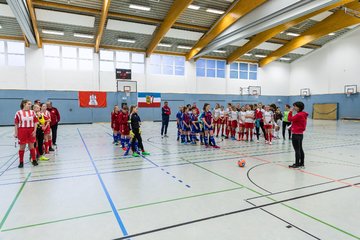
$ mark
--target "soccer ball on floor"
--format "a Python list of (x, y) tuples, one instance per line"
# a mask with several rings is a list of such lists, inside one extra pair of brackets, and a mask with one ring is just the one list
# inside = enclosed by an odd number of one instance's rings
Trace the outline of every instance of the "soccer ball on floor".
[(239, 167), (245, 167), (246, 163), (246, 162), (243, 158), (241, 161), (240, 159), (237, 163)]

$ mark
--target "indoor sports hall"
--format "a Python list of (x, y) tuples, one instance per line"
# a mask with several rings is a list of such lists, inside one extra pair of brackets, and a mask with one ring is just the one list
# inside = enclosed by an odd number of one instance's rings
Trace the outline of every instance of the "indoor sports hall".
[(0, 240), (119, 240), (123, 239), (184, 240), (242, 239), (247, 240), (345, 240), (360, 239), (360, 95), (360, 0), (83, 0), (0, 0)]

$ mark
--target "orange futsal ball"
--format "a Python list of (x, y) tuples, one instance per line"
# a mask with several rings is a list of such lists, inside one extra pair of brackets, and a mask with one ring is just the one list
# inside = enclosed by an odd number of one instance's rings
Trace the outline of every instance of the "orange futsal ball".
[(246, 163), (247, 162), (243, 159), (238, 161), (238, 166), (241, 167), (245, 167)]

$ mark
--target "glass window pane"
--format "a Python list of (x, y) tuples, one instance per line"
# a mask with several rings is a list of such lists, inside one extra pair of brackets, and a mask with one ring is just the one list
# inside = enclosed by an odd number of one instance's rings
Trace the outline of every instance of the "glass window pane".
[(249, 79), (252, 80), (257, 80), (257, 72), (249, 72)]
[(174, 56), (170, 56), (164, 55), (162, 57), (163, 59), (162, 64), (167, 65), (174, 65), (175, 60)]
[(25, 52), (25, 48), (24, 43), (20, 42), (14, 42), (8, 41), (7, 44), (7, 52), (9, 53), (20, 54), (24, 54)]
[(226, 63), (225, 61), (217, 61), (217, 68), (220, 69), (225, 69)]
[(207, 77), (210, 77), (215, 78), (215, 69), (207, 69), (206, 74)]
[(145, 58), (144, 54), (140, 53), (132, 53), (132, 62), (140, 63), (144, 63)]
[(170, 75), (174, 75), (174, 67), (172, 66), (164, 65), (163, 68), (163, 74)]
[(207, 68), (215, 69), (215, 67), (216, 61), (214, 60), (207, 60)]
[(52, 69), (59, 69), (60, 67), (60, 58), (50, 57), (45, 57), (45, 68)]
[(4, 43), (4, 41), (0, 41), (0, 51), (2, 54), (5, 50)]
[(23, 55), (14, 55), (8, 54), (8, 65), (11, 66), (25, 66), (25, 56)]
[(248, 71), (248, 64), (246, 63), (240, 63), (240, 70), (243, 71)]
[(205, 68), (205, 63), (207, 62), (203, 59), (199, 59), (196, 63), (196, 67), (199, 68)]
[(100, 61), (100, 71), (113, 71), (115, 70), (114, 66), (114, 62), (106, 61)]
[(0, 66), (6, 65), (5, 64), (5, 54), (0, 54)]
[(93, 61), (91, 60), (79, 60), (79, 70), (86, 71), (92, 71), (93, 69)]
[(77, 60), (75, 59), (63, 58), (62, 61), (62, 68), (66, 70), (76, 70), (77, 68)]
[(248, 79), (248, 72), (240, 72), (240, 79)]
[(217, 70), (217, 77), (220, 78), (225, 78), (225, 70)]
[(116, 68), (125, 69), (130, 69), (130, 63), (126, 63), (118, 62), (116, 64)]
[(104, 50), (100, 50), (100, 59), (103, 60), (108, 60), (112, 61), (114, 60), (113, 51)]
[(77, 58), (77, 48), (75, 47), (64, 47), (63, 45), (62, 50), (62, 57), (69, 58)]
[(126, 62), (130, 62), (130, 53), (128, 52), (121, 52), (117, 51), (116, 54), (116, 61)]
[(257, 71), (258, 65), (256, 64), (250, 64), (250, 71)]
[(175, 64), (176, 66), (180, 66), (184, 67), (185, 65), (185, 58), (183, 57), (175, 57)]
[(93, 49), (87, 48), (79, 48), (79, 58), (82, 59), (93, 59)]
[(150, 73), (153, 74), (161, 74), (161, 65), (150, 65)]
[(175, 75), (180, 76), (184, 76), (185, 74), (185, 68), (184, 67), (180, 67), (176, 66), (175, 69)]
[(230, 70), (238, 70), (238, 63), (232, 63), (230, 66)]
[(44, 45), (44, 55), (47, 56), (60, 57), (60, 46), (50, 45)]
[(196, 68), (196, 75), (199, 77), (205, 77), (205, 68)]
[(151, 64), (156, 64), (160, 65), (161, 63), (161, 56), (159, 55), (151, 55), (150, 60)]
[(132, 72), (134, 73), (138, 73), (143, 74), (145, 71), (145, 64), (143, 63), (132, 63)]
[(230, 78), (233, 79), (238, 79), (238, 71), (230, 71)]

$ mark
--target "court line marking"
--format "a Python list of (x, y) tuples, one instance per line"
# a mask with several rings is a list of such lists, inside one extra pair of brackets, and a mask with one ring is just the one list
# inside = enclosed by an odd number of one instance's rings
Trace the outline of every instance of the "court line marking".
[(18, 199), (25, 186), (25, 185), (30, 177), (31, 176), (31, 172), (30, 174), (29, 172), (25, 180), (21, 186), (12, 202), (6, 212), (1, 222), (0, 223), (0, 230), (1, 230), (5, 223), (16, 202)]
[(108, 191), (100, 174), (94, 161), (86, 144), (83, 138), (79, 129), (78, 127), (77, 130), (82, 141), (89, 157), (94, 168), (97, 176), (99, 180), (105, 194), (107, 198), (113, 212), (120, 228), (124, 236), (128, 236), (128, 233), (122, 220), (119, 214), (111, 197)]
[[(125, 211), (127, 210), (140, 208), (150, 206), (179, 201), (189, 199), (196, 198), (204, 196), (213, 195), (221, 193), (233, 191), (241, 189), (243, 189), (243, 187), (235, 187), (237, 188), (233, 188), (222, 190), (199, 194), (185, 197), (182, 197), (171, 199), (148, 203), (117, 209), (119, 211)], [(16, 230), (44, 225), (50, 224), (67, 221), (83, 218), (99, 215), (111, 213), (113, 211), (105, 211), (101, 212), (95, 213), (68, 218), (51, 221), (44, 222), (35, 224), (20, 226), (21, 227), (10, 228), (4, 229), (3, 232), (11, 231)]]
[[(308, 197), (325, 193), (339, 190), (351, 187), (349, 186), (343, 186), (338, 188), (330, 189), (314, 193), (304, 195), (286, 199), (279, 201), (269, 203), (251, 207), (230, 212), (228, 212), (207, 217), (193, 220), (176, 224), (170, 225), (163, 227), (142, 232), (129, 235), (125, 237), (116, 238), (115, 240), (124, 240), (130, 238), (132, 238), (149, 234), (166, 230), (181, 227), (183, 226), (201, 222), (210, 220), (240, 213), (253, 210), (262, 208), (275, 205)], [(306, 215), (309, 217), (331, 227), (352, 237), (360, 240), (360, 237), (354, 235), (327, 223), (319, 219), (315, 218), (310, 215)], [(304, 213), (296, 209), (296, 211), (304, 215)], [(295, 210), (295, 208), (289, 208)]]

